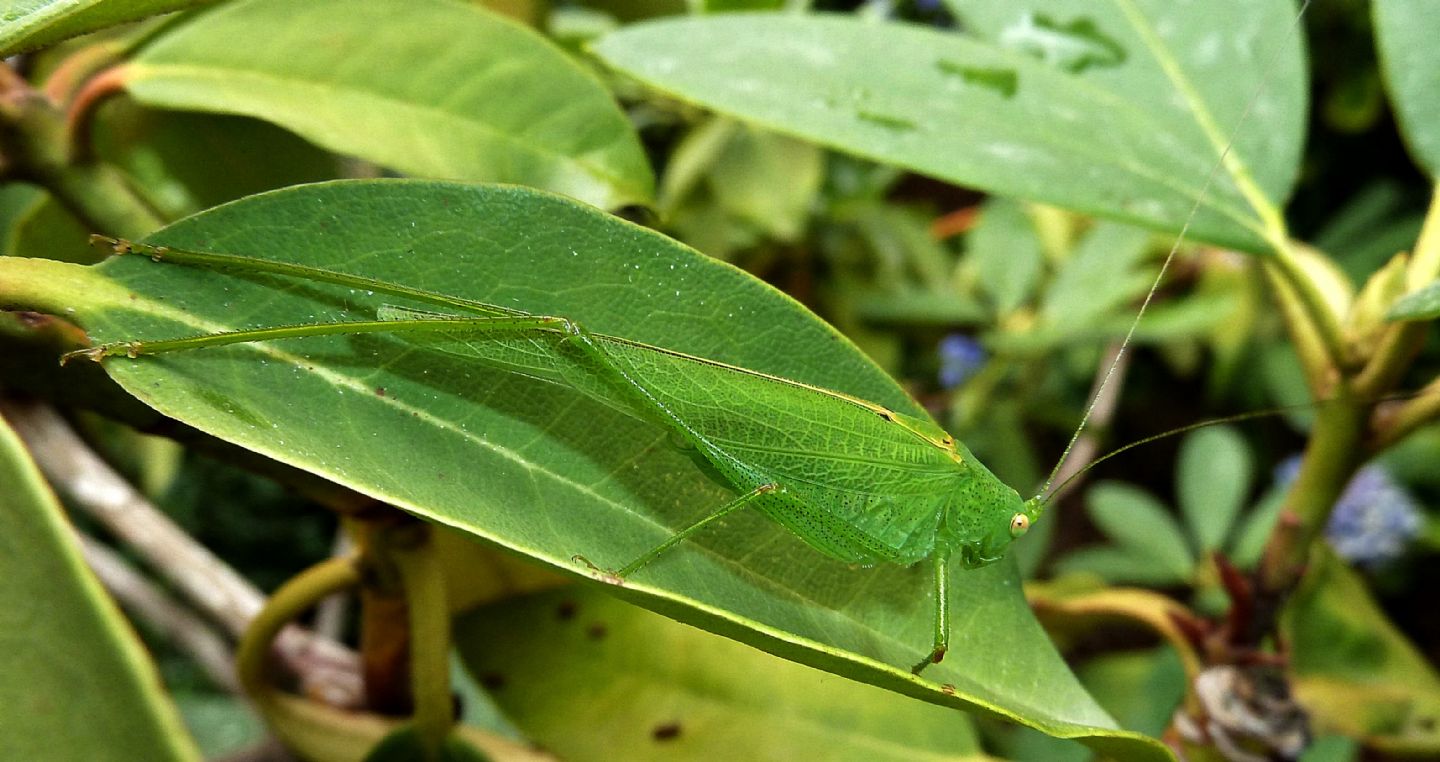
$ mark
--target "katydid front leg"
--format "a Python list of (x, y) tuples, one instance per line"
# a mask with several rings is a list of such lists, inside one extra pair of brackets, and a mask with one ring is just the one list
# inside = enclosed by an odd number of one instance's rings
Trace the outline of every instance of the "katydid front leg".
[(937, 544), (931, 559), (934, 578), (935, 598), (934, 631), (933, 648), (930, 654), (912, 667), (912, 673), (918, 675), (928, 666), (941, 662), (948, 650), (949, 634), (948, 567), (951, 551), (948, 545), (942, 542)]

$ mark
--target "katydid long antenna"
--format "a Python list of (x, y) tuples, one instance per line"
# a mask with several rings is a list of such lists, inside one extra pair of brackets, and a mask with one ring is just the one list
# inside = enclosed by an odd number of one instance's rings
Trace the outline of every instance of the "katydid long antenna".
[(1083, 467), (1052, 491), (1055, 480), (1081, 436), (1125, 357), (1137, 329), (1177, 253), (1184, 243), (1189, 230), (1215, 179), (1230, 154), (1241, 131), (1274, 72), (1286, 43), (1295, 34), (1312, 0), (1304, 0), (1282, 41), (1270, 55), (1259, 85), (1249, 98), (1222, 151), (1212, 165), (1178, 233), (1114, 356), (1111, 360), (1078, 425), (1045, 481), (1034, 497), (1043, 508), (1070, 482), (1099, 463), (1134, 447), (1166, 437), (1216, 423), (1235, 421), (1271, 414), (1277, 411), (1269, 410), (1201, 422), (1136, 441), (1109, 453)]
[[(1171, 429), (1141, 438), (1114, 449), (1092, 460), (1062, 481), (1051, 494), (1061, 494), (1067, 485), (1105, 461), (1138, 447), (1178, 435), (1221, 424), (1234, 423), (1277, 416), (1296, 411), (1313, 409), (1333, 401), (1333, 398), (1313, 402), (1301, 403), (1250, 411), (1216, 418), (1211, 418)], [(1417, 392), (1401, 392), (1387, 395), (1365, 402), (1372, 404), (1411, 399), (1427, 393), (1422, 390)]]

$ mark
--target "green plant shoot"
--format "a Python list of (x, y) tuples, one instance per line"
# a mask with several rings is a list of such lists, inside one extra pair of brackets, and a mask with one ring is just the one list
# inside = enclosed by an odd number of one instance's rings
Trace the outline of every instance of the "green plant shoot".
[[(289, 325), (176, 339), (105, 344), (76, 353), (98, 361), (117, 354), (130, 357), (229, 344), (321, 335), (403, 332), (435, 343), (433, 349), (543, 381), (564, 385), (634, 417), (669, 429), (706, 474), (740, 494), (645, 553), (602, 576), (616, 584), (705, 527), (742, 507), (758, 510), (822, 553), (846, 563), (910, 565), (928, 560), (934, 568), (934, 640), (931, 652), (912, 669), (940, 661), (948, 648), (947, 568), (952, 559), (970, 569), (992, 563), (1039, 518), (1043, 505), (1039, 495), (1026, 501), (983, 466), (966, 447), (935, 424), (848, 395), (618, 337), (594, 333), (564, 317), (544, 316), (322, 269), (241, 256), (174, 249), (105, 238), (117, 253), (139, 253), (160, 261), (284, 275), (376, 291), (447, 309), (446, 313), (385, 306), (374, 321)], [(575, 560), (600, 571), (578, 554)]]

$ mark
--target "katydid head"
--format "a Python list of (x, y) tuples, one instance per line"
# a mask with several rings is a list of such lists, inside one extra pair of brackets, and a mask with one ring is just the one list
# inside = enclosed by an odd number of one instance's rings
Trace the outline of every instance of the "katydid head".
[(1022, 500), (1019, 494), (977, 463), (971, 462), (975, 467), (968, 476), (954, 506), (946, 513), (941, 532), (962, 565), (971, 568), (983, 566), (1003, 558), (1011, 543), (1026, 532), (1039, 515), (1040, 505), (1038, 499)]

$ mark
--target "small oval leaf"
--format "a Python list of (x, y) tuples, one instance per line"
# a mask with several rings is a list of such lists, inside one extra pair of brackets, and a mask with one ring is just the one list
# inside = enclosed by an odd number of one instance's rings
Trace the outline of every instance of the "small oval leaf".
[(1098, 527), (1130, 555), (1147, 557), (1181, 579), (1189, 578), (1194, 565), (1194, 557), (1179, 524), (1165, 506), (1147, 492), (1133, 485), (1117, 482), (1100, 482), (1092, 487), (1086, 497), (1087, 512)]
[(1216, 426), (1194, 432), (1185, 438), (1180, 449), (1177, 479), (1178, 502), (1183, 516), (1202, 553), (1219, 549), (1229, 534), (1237, 516), (1250, 491), (1253, 475), (1253, 465), (1248, 447), (1242, 437), (1231, 428)]

